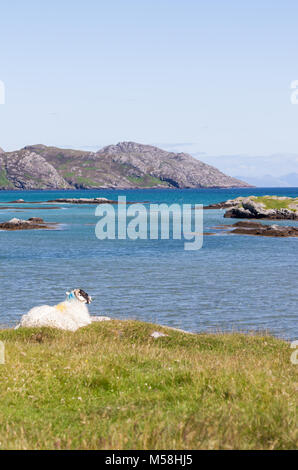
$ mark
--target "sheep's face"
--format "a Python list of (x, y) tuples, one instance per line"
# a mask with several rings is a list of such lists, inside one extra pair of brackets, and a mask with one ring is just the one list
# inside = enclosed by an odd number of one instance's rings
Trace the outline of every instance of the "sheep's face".
[(80, 289), (75, 289), (69, 294), (71, 295), (72, 293), (74, 297), (79, 301), (83, 303), (90, 304), (92, 300), (92, 297), (87, 294), (84, 290)]

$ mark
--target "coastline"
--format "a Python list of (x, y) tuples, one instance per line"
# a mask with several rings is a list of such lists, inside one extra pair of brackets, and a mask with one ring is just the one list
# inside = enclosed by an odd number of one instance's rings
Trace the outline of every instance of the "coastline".
[[(57, 210), (45, 210), (50, 205), (33, 205), (23, 213), (16, 213), (14, 207), (0, 212), (2, 222), (14, 217), (25, 219), (35, 216), (50, 222), (62, 224), (63, 230), (49, 231), (29, 231), (1, 232), (3, 266), (6, 273), (3, 286), (8, 295), (2, 297), (1, 323), (16, 324), (19, 314), (28, 312), (35, 305), (57, 303), (63, 299), (65, 291), (72, 287), (73, 282), (90, 291), (95, 299), (90, 314), (102, 313), (120, 319), (132, 316), (141, 320), (170, 325), (190, 331), (226, 331), (232, 328), (240, 331), (267, 330), (276, 336), (297, 339), (297, 333), (295, 289), (297, 266), (292, 255), (297, 238), (246, 236), (217, 233), (213, 236), (205, 236), (203, 248), (191, 256), (185, 253), (179, 241), (171, 240), (167, 243), (160, 240), (128, 242), (117, 240), (98, 241), (94, 233), (94, 227), (98, 220), (92, 206), (60, 206)], [(128, 191), (127, 200), (139, 202), (149, 200), (153, 203), (168, 203), (183, 202), (194, 205), (197, 201), (206, 204), (252, 193), (248, 189), (228, 191), (222, 190), (157, 190)], [(21, 193), (1, 193), (2, 202), (21, 198), (32, 201), (40, 201), (63, 197), (61, 192), (30, 191)], [(208, 232), (225, 221), (229, 223), (234, 221), (223, 219), (223, 211), (208, 211), (204, 212), (204, 226)], [(100, 196), (112, 199), (123, 191), (114, 191), (101, 192), (84, 190), (64, 193), (68, 197), (92, 197)], [(270, 191), (266, 188), (255, 190), (256, 195), (274, 194), (285, 196), (298, 197), (297, 189), (277, 189)], [(39, 289), (31, 289), (37, 277)], [(287, 222), (278, 221), (279, 225), (295, 225)], [(268, 296), (268, 281), (272, 287)], [(183, 278), (181, 270), (189, 274)]]

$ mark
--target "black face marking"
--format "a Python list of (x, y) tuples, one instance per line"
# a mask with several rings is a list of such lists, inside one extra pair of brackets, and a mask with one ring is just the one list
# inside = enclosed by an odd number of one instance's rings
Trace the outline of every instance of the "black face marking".
[(79, 294), (85, 299), (88, 304), (90, 303), (89, 296), (84, 290), (80, 289), (79, 290)]

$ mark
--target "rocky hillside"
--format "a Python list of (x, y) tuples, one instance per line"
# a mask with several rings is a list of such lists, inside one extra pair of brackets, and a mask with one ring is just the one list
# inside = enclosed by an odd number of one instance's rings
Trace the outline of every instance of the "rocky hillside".
[(0, 153), (0, 189), (45, 189), (96, 188), (148, 188), (157, 187), (164, 188), (168, 187), (177, 188), (224, 187), (248, 187), (248, 184), (224, 174), (215, 168), (200, 161), (185, 153), (175, 153), (162, 150), (156, 147), (129, 142), (124, 142), (105, 147), (96, 153), (38, 145), (28, 146), (21, 150), (13, 152)]
[(54, 167), (43, 157), (37, 153), (25, 149), (19, 150), (21, 151), (0, 154), (0, 187), (3, 189), (34, 189), (38, 188), (43, 189), (59, 188), (66, 189), (70, 187), (70, 186)]

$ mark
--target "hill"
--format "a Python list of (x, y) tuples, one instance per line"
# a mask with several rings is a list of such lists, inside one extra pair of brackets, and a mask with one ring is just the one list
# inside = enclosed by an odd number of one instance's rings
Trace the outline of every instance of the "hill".
[(152, 146), (139, 144), (132, 142), (122, 142), (115, 145), (107, 146), (97, 152), (90, 152), (39, 145), (27, 146), (19, 151), (0, 153), (0, 189), (27, 189), (116, 188), (120, 189), (131, 188), (211, 188), (248, 187), (248, 184), (224, 174), (214, 167), (197, 160), (188, 154), (168, 152)]

